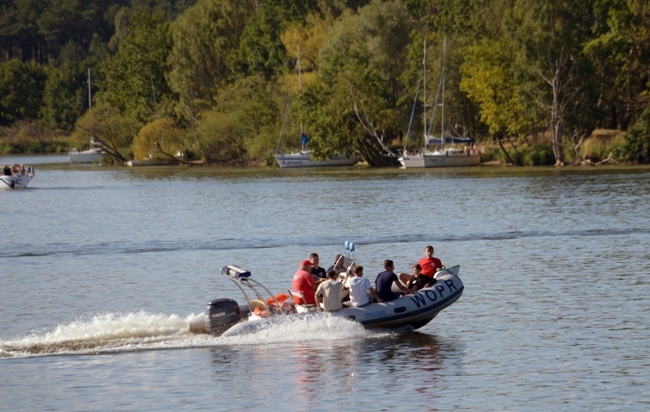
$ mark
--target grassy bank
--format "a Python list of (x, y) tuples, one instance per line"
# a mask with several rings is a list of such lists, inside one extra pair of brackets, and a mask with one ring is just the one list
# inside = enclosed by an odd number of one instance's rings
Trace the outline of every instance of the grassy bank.
[(70, 149), (70, 138), (63, 133), (44, 128), (40, 122), (20, 123), (8, 128), (0, 129), (0, 154), (6, 155), (13, 154), (44, 154), (67, 153)]

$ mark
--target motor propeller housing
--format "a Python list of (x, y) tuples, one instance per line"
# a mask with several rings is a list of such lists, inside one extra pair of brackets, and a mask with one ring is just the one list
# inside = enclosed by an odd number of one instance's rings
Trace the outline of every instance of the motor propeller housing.
[(237, 302), (231, 299), (216, 299), (208, 303), (204, 311), (206, 332), (214, 336), (220, 336), (220, 335), (242, 319), (242, 311)]

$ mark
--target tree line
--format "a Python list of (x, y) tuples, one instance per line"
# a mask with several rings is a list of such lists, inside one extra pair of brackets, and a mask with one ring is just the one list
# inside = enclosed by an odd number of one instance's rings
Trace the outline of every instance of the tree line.
[[(445, 44), (445, 123), (452, 134), (475, 137), (480, 142), (496, 142), (511, 163), (526, 163), (520, 152), (530, 146), (546, 148), (548, 160), (558, 165), (586, 154), (588, 138), (595, 129), (618, 129), (626, 132), (605, 149), (621, 161), (650, 163), (650, 6), (643, 0), (346, 0), (49, 0), (7, 0), (0, 3), (0, 121), (4, 141), (24, 128), (62, 134), (77, 146), (89, 145), (90, 138), (106, 147), (115, 159), (169, 159), (224, 164), (271, 163), (273, 151), (300, 148), (300, 129), (304, 129), (317, 158), (343, 151), (375, 166), (394, 162), (393, 153), (421, 145), (422, 123), (414, 121), (407, 136), (412, 116), (431, 106), (443, 68), (443, 48)], [(427, 59), (428, 99), (416, 98), (424, 55)]]

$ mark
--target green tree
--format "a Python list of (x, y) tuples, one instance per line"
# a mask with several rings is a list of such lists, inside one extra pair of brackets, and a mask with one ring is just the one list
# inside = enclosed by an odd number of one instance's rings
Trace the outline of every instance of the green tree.
[(0, 47), (4, 59), (10, 60), (14, 58), (20, 59), (24, 61), (35, 61), (43, 64), (48, 62), (46, 53), (47, 49), (46, 41), (40, 33), (37, 21), (47, 4), (39, 0), (22, 0), (20, 1), (4, 1), (0, 3)]
[(401, 136), (405, 107), (400, 107), (399, 103), (406, 90), (400, 79), (406, 64), (406, 52), (411, 28), (409, 17), (400, 1), (374, 1), (369, 5), (360, 9), (358, 14), (349, 14), (340, 20), (333, 30), (328, 43), (321, 51), (321, 60), (318, 84), (306, 89), (302, 97), (312, 138), (310, 146), (318, 157), (326, 157), (337, 152), (356, 152), (371, 165), (378, 165), (383, 163), (382, 153), (386, 152), (391, 141)]
[(100, 68), (104, 78), (97, 83), (102, 92), (98, 96), (98, 100), (107, 102), (116, 107), (122, 112), (141, 124), (146, 123), (157, 114), (158, 104), (172, 98), (170, 89), (166, 80), (165, 73), (169, 71), (168, 56), (171, 49), (171, 38), (168, 24), (160, 13), (153, 13), (143, 10), (131, 14), (130, 19), (133, 24), (127, 34), (119, 44), (118, 52), (103, 62)]
[(84, 110), (84, 105), (87, 104), (87, 84), (86, 75), (78, 68), (78, 64), (66, 64), (50, 70), (45, 87), (43, 100), (44, 104), (42, 112), (43, 119), (48, 127), (61, 129), (68, 132), (72, 130), (76, 121), (82, 114)]
[(0, 63), (0, 126), (8, 126), (22, 120), (30, 120), (37, 119), (43, 103), (43, 95), (47, 78), (47, 74), (45, 68), (33, 62), (24, 63), (17, 59), (13, 59), (4, 63)]
[(206, 110), (215, 104), (215, 97), (219, 90), (231, 81), (233, 74), (234, 55), (239, 45), (239, 40), (242, 34), (248, 10), (246, 3), (236, 0), (199, 0), (194, 6), (186, 10), (171, 26), (173, 46), (170, 56), (171, 70), (169, 77), (170, 86), (179, 97), (181, 111), (186, 118), (195, 119), (201, 111)]
[(522, 48), (525, 61), (520, 67), (527, 71), (527, 77), (537, 80), (538, 84), (529, 98), (539, 102), (548, 114), (556, 165), (561, 166), (565, 164), (564, 143), (564, 135), (566, 131), (586, 134), (586, 130), (578, 130), (582, 125), (571, 124), (571, 114), (584, 109), (584, 105), (589, 105), (588, 100), (583, 98), (586, 90), (586, 83), (590, 76), (589, 68), (582, 52), (582, 47), (589, 35), (592, 21), (592, 10), (587, 3), (576, 0), (571, 1), (553, 0), (542, 2), (531, 0), (517, 0), (514, 9), (516, 24), (512, 25), (513, 38)]
[(255, 13), (251, 16), (247, 22), (240, 43), (236, 63), (237, 74), (241, 77), (246, 77), (253, 74), (262, 74), (267, 80), (281, 73), (286, 59), (286, 51), (281, 40), (281, 34), (286, 22), (281, 20), (281, 16), (271, 2), (263, 2)]
[(166, 118), (158, 118), (143, 127), (133, 141), (133, 152), (135, 160), (161, 160), (180, 161), (177, 157), (177, 153), (185, 151), (183, 133), (175, 125), (173, 120)]
[(75, 129), (71, 137), (71, 141), (83, 144), (91, 140), (97, 145), (103, 149), (114, 159), (121, 163), (127, 161), (130, 157), (131, 147), (136, 130), (136, 124), (133, 120), (122, 115), (117, 108), (105, 103), (95, 106), (78, 119), (75, 125)]
[(619, 153), (617, 157), (622, 161), (638, 163), (650, 163), (650, 105), (648, 105), (637, 121), (630, 127), (624, 137), (624, 141), (619, 149)]
[(243, 164), (262, 159), (272, 149), (275, 142), (275, 134), (279, 112), (271, 86), (260, 76), (253, 76), (241, 80), (221, 91), (217, 97), (218, 104), (215, 109), (205, 114), (198, 124), (196, 138), (197, 144), (207, 163), (234, 164)]
[(593, 35), (586, 43), (584, 49), (586, 54), (596, 67), (596, 76), (594, 80), (599, 91), (597, 102), (601, 120), (600, 126), (625, 129), (634, 120), (647, 104), (650, 75), (647, 69), (650, 65), (650, 8), (647, 1), (639, 0), (616, 1), (612, 0), (600, 0), (594, 2), (595, 16), (595, 23), (592, 27)]

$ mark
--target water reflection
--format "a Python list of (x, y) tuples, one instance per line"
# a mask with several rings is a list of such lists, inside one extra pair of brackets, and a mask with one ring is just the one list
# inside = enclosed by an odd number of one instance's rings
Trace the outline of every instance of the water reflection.
[[(441, 377), (440, 371), (452, 369), (460, 356), (453, 343), (446, 343), (443, 350), (437, 336), (419, 333), (409, 333), (404, 335), (370, 335), (364, 339), (324, 340), (294, 345), (281, 344), (212, 349), (214, 382), (228, 387), (228, 393), (237, 398), (275, 397), (280, 394), (298, 409), (306, 409), (314, 407), (324, 399), (342, 406), (358, 393), (358, 398), (372, 407), (372, 393), (383, 393), (385, 385), (394, 386), (390, 391), (392, 401), (420, 409), (424, 406), (423, 399), (435, 397)], [(446, 364), (449, 357), (457, 358)]]

